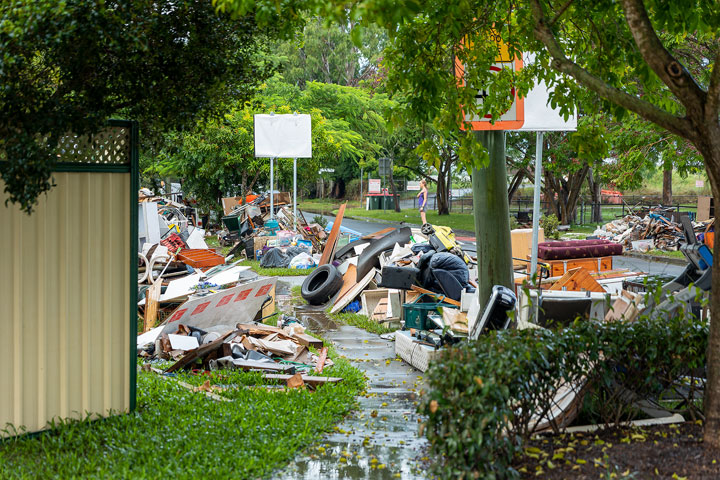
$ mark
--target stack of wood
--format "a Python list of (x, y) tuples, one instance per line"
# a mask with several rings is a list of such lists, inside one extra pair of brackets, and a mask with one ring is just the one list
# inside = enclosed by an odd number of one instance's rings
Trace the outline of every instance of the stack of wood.
[[(252, 324), (238, 324), (235, 329), (222, 333), (210, 333), (205, 336), (201, 345), (193, 335), (191, 329), (180, 325), (176, 334), (163, 334), (157, 340), (154, 356), (163, 359), (176, 359), (175, 363), (166, 369), (164, 373), (170, 373), (180, 370), (195, 369), (200, 366), (206, 370), (229, 369), (239, 369), (247, 371), (260, 371), (266, 373), (294, 375), (298, 370), (322, 372), (323, 368), (334, 364), (327, 356), (327, 350), (322, 341), (305, 333), (303, 327), (296, 322), (284, 328), (257, 323)], [(310, 351), (310, 347), (317, 350), (319, 354)]]
[[(682, 225), (674, 222), (659, 214), (650, 214), (643, 218), (633, 215), (628, 215), (623, 218), (608, 223), (594, 233), (602, 237), (624, 245), (627, 250), (631, 250), (633, 246), (632, 242), (640, 240), (652, 240), (653, 247), (660, 250), (671, 251), (678, 250), (684, 237)], [(694, 224), (695, 231), (703, 231), (703, 223)]]

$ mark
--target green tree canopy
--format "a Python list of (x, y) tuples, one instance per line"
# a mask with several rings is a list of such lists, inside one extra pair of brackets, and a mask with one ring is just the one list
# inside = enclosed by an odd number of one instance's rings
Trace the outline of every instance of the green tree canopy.
[(172, 2), (158, 2), (150, 0), (108, 0), (101, 2), (86, 0), (48, 1), (6, 0), (0, 6), (0, 165), (0, 170), (10, 201), (18, 203), (27, 211), (31, 210), (37, 196), (51, 187), (52, 152), (59, 138), (69, 132), (84, 134), (99, 130), (109, 117), (115, 116), (138, 120), (145, 139), (162, 130), (192, 126), (200, 117), (211, 114), (219, 101), (228, 98), (247, 98), (257, 84), (270, 74), (271, 69), (260, 54), (267, 49), (268, 39), (283, 33), (301, 19), (292, 9), (260, 13), (252, 9), (232, 21), (225, 16), (218, 16), (208, 0), (180, 0)]

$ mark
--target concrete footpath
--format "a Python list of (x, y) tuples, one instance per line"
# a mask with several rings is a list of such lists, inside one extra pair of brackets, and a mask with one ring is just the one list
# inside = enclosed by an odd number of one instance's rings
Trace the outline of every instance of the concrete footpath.
[[(419, 435), (420, 416), (416, 413), (418, 393), (423, 384), (422, 373), (395, 358), (394, 343), (355, 327), (336, 323), (316, 307), (306, 306), (292, 307), (296, 317), (308, 326), (310, 331), (321, 335), (333, 344), (340, 355), (347, 358), (366, 375), (368, 382), (366, 392), (358, 398), (358, 408), (347, 416), (332, 432), (301, 453), (285, 469), (273, 473), (270, 478), (291, 480), (342, 479), (427, 479), (421, 467), (427, 446), (427, 440)], [(279, 288), (278, 301), (282, 300), (283, 288)]]

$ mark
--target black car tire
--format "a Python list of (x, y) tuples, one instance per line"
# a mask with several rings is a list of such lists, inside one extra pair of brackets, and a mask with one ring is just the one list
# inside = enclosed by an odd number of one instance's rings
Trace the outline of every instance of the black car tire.
[(343, 277), (335, 266), (327, 264), (317, 268), (307, 276), (302, 285), (301, 290), (301, 295), (310, 305), (319, 305), (323, 304), (340, 290), (343, 284)]

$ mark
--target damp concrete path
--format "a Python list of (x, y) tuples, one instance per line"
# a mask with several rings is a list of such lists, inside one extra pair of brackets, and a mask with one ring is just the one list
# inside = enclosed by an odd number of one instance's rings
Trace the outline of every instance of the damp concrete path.
[(283, 280), (278, 281), (277, 301), (285, 312), (292, 311), (308, 328), (334, 344), (338, 353), (351, 361), (353, 365), (364, 372), (368, 380), (366, 391), (358, 399), (358, 408), (352, 412), (327, 435), (298, 455), (286, 468), (272, 474), (270, 478), (287, 480), (348, 479), (427, 479), (422, 465), (426, 463), (427, 440), (418, 435), (421, 418), (416, 412), (419, 390), (424, 388), (422, 373), (406, 364), (395, 357), (394, 343), (355, 327), (337, 323), (327, 317), (322, 309), (305, 305), (294, 307), (289, 304), (290, 283)]

